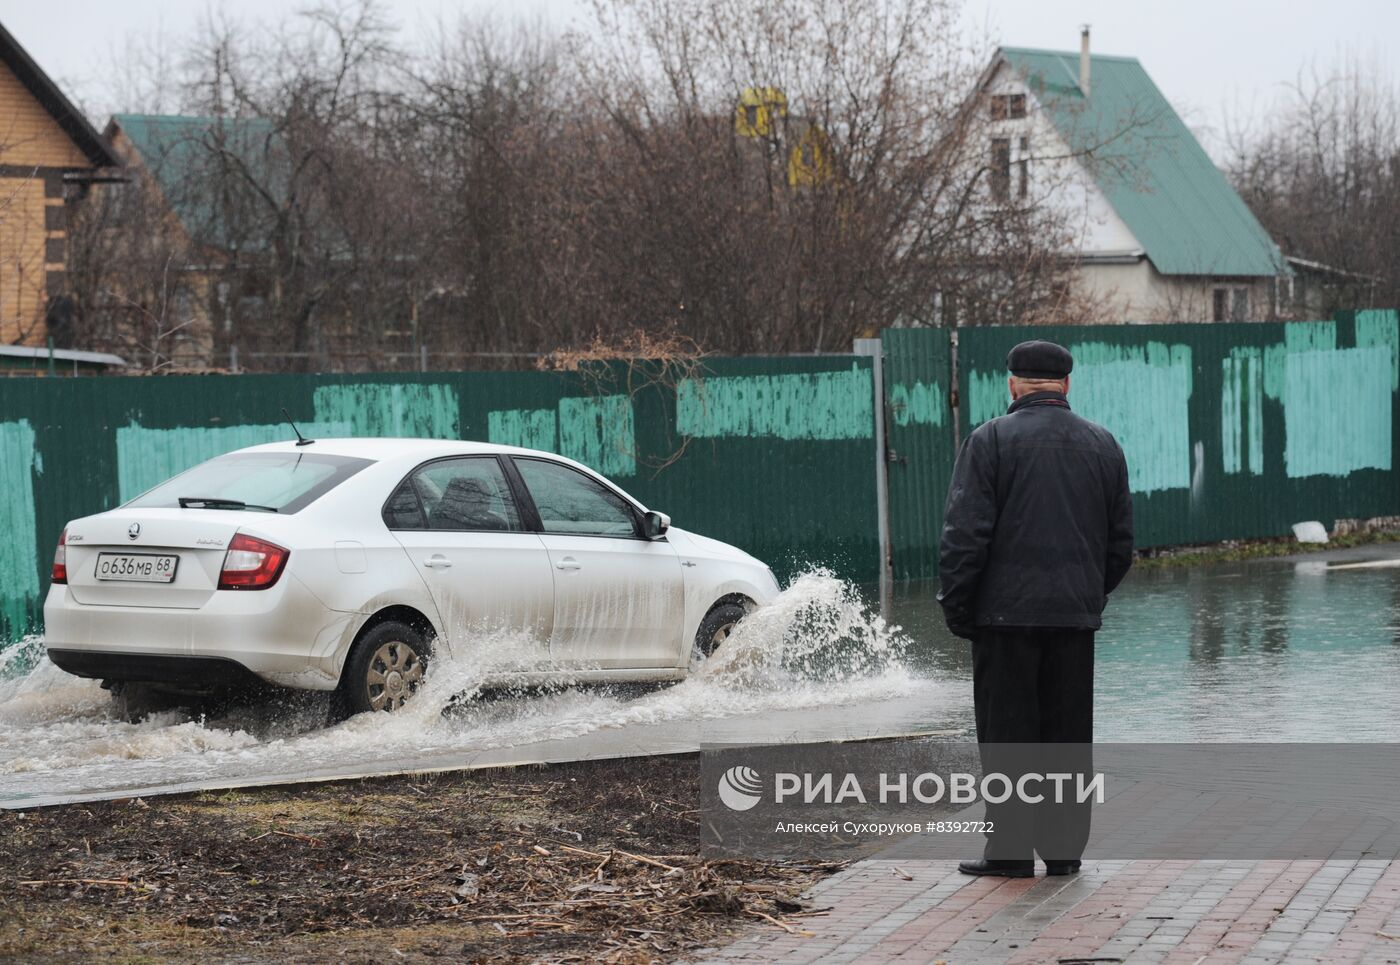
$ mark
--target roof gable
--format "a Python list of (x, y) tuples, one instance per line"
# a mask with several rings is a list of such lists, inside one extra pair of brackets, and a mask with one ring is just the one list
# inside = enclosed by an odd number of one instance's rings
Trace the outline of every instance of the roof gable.
[(94, 167), (117, 167), (120, 163), (108, 144), (9, 32), (0, 24), (0, 59), (56, 122)]
[(226, 248), (238, 241), (258, 247), (262, 238), (241, 238), (217, 205), (219, 193), (208, 189), (220, 174), (220, 153), (230, 155), (264, 188), (277, 194), (278, 175), (285, 166), (285, 153), (271, 123), (265, 119), (167, 115), (119, 114), (112, 116), (112, 131), (120, 131), (133, 147), (141, 164), (155, 181), (170, 208), (189, 234), (200, 242)]
[(998, 55), (1023, 76), (1051, 122), (1073, 151), (1087, 154), (1085, 166), (1114, 210), (1137, 238), (1155, 268), (1165, 275), (1266, 276), (1288, 271), (1279, 250), (1135, 58), (1092, 55), (1090, 93), (1086, 99), (1078, 85), (1079, 53), (1004, 47)]

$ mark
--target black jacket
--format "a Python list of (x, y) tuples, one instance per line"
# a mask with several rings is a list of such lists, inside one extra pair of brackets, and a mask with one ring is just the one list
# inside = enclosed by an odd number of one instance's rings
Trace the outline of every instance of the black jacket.
[(1107, 594), (1116, 587), (1131, 566), (1133, 544), (1132, 509), (1126, 462), (1117, 441), (1106, 429), (1071, 412), (1064, 394), (1038, 391), (1016, 400), (1005, 415), (981, 425), (965, 440), (957, 459), (949, 491), (941, 542), (939, 599), (951, 632), (970, 639), (978, 626), (1099, 628)]

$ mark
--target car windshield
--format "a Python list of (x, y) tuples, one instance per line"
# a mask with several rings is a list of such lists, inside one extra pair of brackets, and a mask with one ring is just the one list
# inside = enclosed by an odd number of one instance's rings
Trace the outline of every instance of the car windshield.
[(180, 508), (183, 502), (186, 507), (235, 511), (255, 507), (262, 512), (295, 513), (369, 465), (370, 459), (299, 452), (240, 452), (221, 456), (200, 464), (144, 493), (125, 505), (135, 508)]

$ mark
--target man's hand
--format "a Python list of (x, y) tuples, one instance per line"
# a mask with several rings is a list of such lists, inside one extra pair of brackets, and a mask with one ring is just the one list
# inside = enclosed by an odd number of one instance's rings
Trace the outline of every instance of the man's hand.
[(970, 641), (975, 640), (975, 627), (969, 622), (965, 623), (961, 622), (956, 623), (952, 622), (947, 622), (948, 630), (955, 636)]
[[(975, 635), (975, 627), (972, 613), (959, 609), (951, 609), (944, 603), (944, 617), (947, 628), (954, 636), (971, 641)], [(943, 603), (942, 598), (939, 603)]]

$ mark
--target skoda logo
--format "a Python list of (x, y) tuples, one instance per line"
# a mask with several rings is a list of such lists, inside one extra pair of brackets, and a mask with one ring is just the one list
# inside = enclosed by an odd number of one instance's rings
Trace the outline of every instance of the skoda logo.
[(141, 531), (141, 527), (139, 523), (133, 522), (127, 530), (129, 539), (134, 541), (139, 538)]
[(718, 792), (721, 800), (729, 809), (737, 811), (746, 811), (757, 805), (761, 799), (761, 780), (758, 772), (747, 766), (737, 765), (724, 772), (718, 783)]

